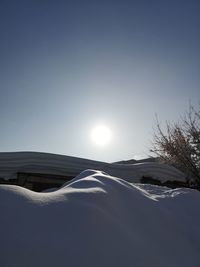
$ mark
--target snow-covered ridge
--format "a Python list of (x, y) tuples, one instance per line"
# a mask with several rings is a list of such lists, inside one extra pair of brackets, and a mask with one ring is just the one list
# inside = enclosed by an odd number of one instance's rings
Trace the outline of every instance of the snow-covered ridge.
[(18, 172), (47, 173), (45, 174), (65, 175), (76, 176), (81, 172), (87, 169), (95, 169), (107, 172), (111, 175), (118, 177), (122, 177), (128, 181), (133, 182), (139, 182), (142, 177), (145, 176), (154, 178), (164, 182), (168, 180), (174, 181), (185, 181), (185, 175), (173, 167), (155, 162), (132, 164), (115, 164), (96, 161), (61, 155), (51, 154), (47, 153), (33, 152), (0, 152), (0, 177), (5, 179), (16, 178)]
[(82, 173), (56, 191), (49, 193), (37, 193), (18, 186), (0, 185), (0, 205), (1, 221), (0, 234), (1, 238), (0, 247), (1, 253), (0, 266), (9, 267), (41, 267), (45, 266), (52, 267), (58, 266), (107, 267), (113, 266), (118, 267), (124, 266), (129, 267), (147, 267), (151, 266), (162, 267), (199, 267), (200, 231), (200, 217), (199, 213), (200, 195), (198, 191), (187, 189), (179, 189), (171, 190), (163, 187), (128, 183), (127, 181), (108, 175), (99, 171), (87, 170)]

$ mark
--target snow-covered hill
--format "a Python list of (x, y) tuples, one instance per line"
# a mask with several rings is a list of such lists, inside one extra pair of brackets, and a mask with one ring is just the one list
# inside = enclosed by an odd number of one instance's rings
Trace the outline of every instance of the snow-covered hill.
[(122, 179), (116, 178), (98, 171), (87, 170), (54, 192), (46, 193), (37, 193), (17, 186), (5, 185), (0, 185), (0, 212), (1, 216), (0, 237), (0, 267), (53, 267), (57, 266), (62, 267), (67, 266), (80, 267), (123, 267), (147, 267), (151, 266), (162, 267), (199, 267), (200, 257), (200, 216), (199, 212), (200, 202), (200, 194), (197, 190), (183, 189), (170, 190), (167, 188), (150, 185), (132, 184)]
[(149, 162), (133, 164), (114, 164), (96, 161), (61, 155), (49, 154), (50, 153), (28, 152), (0, 152), (0, 177), (7, 179), (16, 178), (18, 172), (46, 173), (49, 174), (76, 176), (81, 172), (87, 169), (95, 169), (107, 172), (109, 174), (118, 177), (122, 177), (128, 181), (133, 182), (139, 182), (143, 176), (150, 177), (157, 179), (163, 182), (169, 180), (174, 181), (185, 181), (186, 177), (183, 173), (172, 167), (154, 162)]

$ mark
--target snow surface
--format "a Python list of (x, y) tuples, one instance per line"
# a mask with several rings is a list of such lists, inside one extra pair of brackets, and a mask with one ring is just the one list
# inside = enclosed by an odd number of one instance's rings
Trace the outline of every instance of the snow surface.
[(18, 186), (0, 185), (0, 208), (1, 220), (0, 235), (1, 241), (0, 249), (1, 253), (0, 260), (0, 267), (37, 267), (51, 266), (96, 267), (109, 266), (119, 267), (126, 266), (147, 267), (151, 266), (160, 267), (200, 267), (200, 261), (200, 194), (197, 190), (185, 189), (178, 189), (172, 190), (168, 188), (150, 185), (135, 184), (129, 183), (125, 180), (110, 176), (100, 171), (86, 170), (56, 191), (43, 193), (37, 193)]
[(122, 177), (130, 182), (140, 182), (140, 179), (144, 176), (151, 177), (155, 179), (158, 179), (163, 182), (168, 181), (166, 180), (184, 181), (186, 180), (186, 176), (181, 172), (173, 167), (167, 165), (161, 164), (154, 162), (150, 162), (134, 164), (114, 164), (73, 157), (58, 155), (46, 153), (32, 152), (0, 152), (0, 177), (7, 179), (13, 178), (17, 178), (17, 172), (22, 172), (43, 173), (60, 175), (71, 176), (76, 176), (81, 172), (87, 169), (97, 169), (105, 172), (111, 175), (118, 177)]

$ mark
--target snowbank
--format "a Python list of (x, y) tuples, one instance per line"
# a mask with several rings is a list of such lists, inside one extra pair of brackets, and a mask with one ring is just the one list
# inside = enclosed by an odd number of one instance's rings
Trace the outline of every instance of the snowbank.
[(161, 164), (154, 162), (150, 162), (134, 164), (113, 164), (102, 162), (61, 155), (49, 154), (50, 153), (28, 152), (0, 152), (0, 177), (7, 179), (13, 178), (17, 178), (17, 172), (22, 172), (43, 173), (59, 175), (70, 176), (76, 176), (81, 172), (87, 169), (96, 169), (107, 172), (111, 175), (118, 177), (122, 177), (130, 182), (140, 182), (140, 180), (143, 176), (150, 177), (157, 179), (163, 182), (168, 180), (175, 181), (185, 181), (186, 177), (183, 173), (172, 167), (167, 165)]
[(164, 267), (198, 267), (200, 258), (200, 217), (199, 213), (200, 201), (200, 193), (194, 190), (186, 189), (180, 189), (170, 190), (166, 188), (150, 185), (132, 184), (122, 179), (112, 177), (99, 171), (87, 170), (54, 192), (38, 193), (19, 187), (4, 185), (0, 186), (0, 202), (1, 222), (0, 233), (1, 241), (0, 249), (1, 253), (0, 266), (7, 267), (43, 267), (68, 266), (97, 267), (108, 266), (145, 267), (149, 266)]

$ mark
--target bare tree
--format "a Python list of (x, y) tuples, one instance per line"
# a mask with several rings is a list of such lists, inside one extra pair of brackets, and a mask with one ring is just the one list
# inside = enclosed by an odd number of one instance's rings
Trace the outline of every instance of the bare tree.
[(166, 128), (165, 132), (161, 127), (161, 125), (157, 118), (156, 127), (154, 133), (153, 142), (151, 151), (163, 161), (174, 166), (182, 171), (187, 174), (188, 180), (190, 186), (200, 187), (200, 109), (196, 110), (193, 106), (190, 105), (189, 110), (185, 114), (180, 120), (179, 122), (175, 123), (166, 122)]

